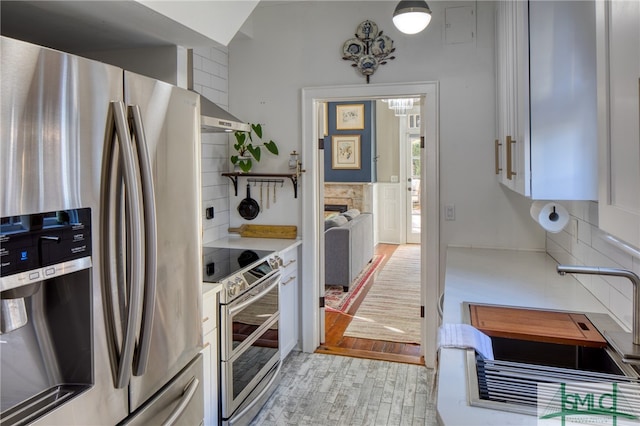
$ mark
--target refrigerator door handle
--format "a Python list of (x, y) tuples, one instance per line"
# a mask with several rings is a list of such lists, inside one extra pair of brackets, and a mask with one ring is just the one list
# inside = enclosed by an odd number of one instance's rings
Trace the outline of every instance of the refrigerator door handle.
[[(111, 321), (106, 321), (110, 341), (112, 368), (115, 372), (115, 388), (123, 388), (128, 385), (130, 379), (136, 340), (136, 332), (140, 323), (143, 286), (143, 248), (142, 241), (143, 236), (141, 222), (142, 218), (136, 162), (127, 123), (126, 110), (123, 101), (115, 101), (110, 103), (103, 169), (101, 241), (103, 245), (103, 276), (105, 300), (109, 301), (104, 308)], [(127, 252), (128, 263), (127, 267), (129, 280), (127, 292), (129, 297), (124, 310), (119, 308), (126, 317), (121, 350), (116, 354), (117, 341), (113, 299), (111, 294), (113, 283), (110, 266), (110, 255), (114, 250), (111, 246), (112, 232), (121, 232), (111, 228), (110, 216), (111, 212), (112, 173), (115, 160), (122, 166), (126, 201), (125, 213), (127, 216), (126, 227), (129, 234), (127, 240), (131, 246), (131, 250)], [(118, 142), (120, 158), (114, 158), (114, 141)], [(117, 217), (122, 213), (119, 207), (116, 212)], [(120, 252), (126, 249), (119, 247), (115, 251)], [(113, 137), (114, 126), (117, 137)], [(118, 269), (122, 271), (122, 265), (117, 265)], [(121, 185), (118, 178), (116, 185)]]
[(157, 245), (156, 209), (154, 183), (142, 119), (141, 111), (138, 105), (128, 106), (129, 115), (132, 120), (132, 126), (141, 177), (144, 217), (145, 249), (144, 296), (142, 315), (142, 323), (139, 337), (139, 341), (134, 358), (133, 374), (139, 376), (144, 374), (148, 363), (155, 306), (156, 293)]
[(200, 381), (195, 377), (193, 377), (185, 388), (184, 392), (178, 404), (172, 411), (165, 421), (162, 424), (162, 426), (171, 426), (175, 425), (177, 421), (182, 415), (185, 411), (193, 398), (199, 386)]

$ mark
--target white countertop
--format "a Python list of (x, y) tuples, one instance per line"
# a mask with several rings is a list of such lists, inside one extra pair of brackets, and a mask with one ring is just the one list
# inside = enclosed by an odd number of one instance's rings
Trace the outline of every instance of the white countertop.
[(238, 236), (228, 236), (230, 237), (223, 238), (205, 243), (202, 246), (207, 247), (238, 248), (247, 249), (281, 251), (300, 244), (302, 243), (302, 239), (287, 239), (265, 238), (245, 238)]
[[(545, 253), (505, 250), (451, 248), (447, 250), (443, 323), (462, 323), (462, 302), (471, 302), (588, 312), (607, 312), (604, 306), (572, 276), (560, 276), (555, 270), (556, 262)], [(467, 401), (466, 358), (464, 349), (442, 348), (439, 356), (437, 399), (437, 410), (440, 423), (447, 426), (496, 425), (537, 425), (537, 417), (469, 406)]]
[[(239, 236), (229, 236), (229, 237), (216, 240), (203, 244), (204, 247), (237, 248), (246, 249), (282, 251), (294, 247), (302, 243), (301, 239), (284, 239), (262, 238), (243, 238)], [(211, 283), (203, 282), (202, 289), (202, 294), (212, 291), (218, 292), (222, 290), (222, 285), (218, 283)]]
[(202, 285), (202, 293), (203, 295), (211, 291), (216, 292), (220, 292), (223, 288), (222, 284), (218, 283), (211, 283), (203, 282)]

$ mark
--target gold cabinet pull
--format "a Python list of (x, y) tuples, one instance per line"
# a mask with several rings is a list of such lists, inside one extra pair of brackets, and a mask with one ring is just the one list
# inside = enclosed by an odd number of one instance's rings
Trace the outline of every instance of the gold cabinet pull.
[(514, 140), (512, 140), (511, 136), (507, 136), (506, 139), (506, 147), (507, 175), (507, 179), (511, 180), (514, 175), (518, 174), (513, 170), (512, 151), (512, 144), (514, 144), (517, 142)]
[(503, 145), (499, 142), (499, 139), (495, 139), (495, 174), (498, 175), (503, 170), (500, 166), (500, 157), (499, 152), (500, 148), (499, 147)]
[(203, 323), (207, 322), (209, 319), (209, 317), (204, 317), (202, 320)]

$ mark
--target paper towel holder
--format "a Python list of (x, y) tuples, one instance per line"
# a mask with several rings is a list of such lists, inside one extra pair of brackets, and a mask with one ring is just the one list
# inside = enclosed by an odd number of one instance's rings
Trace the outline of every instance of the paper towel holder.
[(559, 233), (566, 227), (569, 221), (570, 215), (566, 209), (560, 204), (553, 201), (537, 200), (532, 203), (530, 210), (531, 217), (546, 231), (553, 233)]

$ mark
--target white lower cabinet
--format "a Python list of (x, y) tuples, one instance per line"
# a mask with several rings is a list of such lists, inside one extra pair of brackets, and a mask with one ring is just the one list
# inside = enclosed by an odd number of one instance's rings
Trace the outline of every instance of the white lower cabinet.
[(219, 362), (218, 355), (218, 332), (217, 328), (218, 308), (218, 294), (214, 289), (203, 294), (203, 347), (202, 351), (204, 364), (203, 373), (204, 407), (205, 411), (204, 416), (204, 426), (218, 425), (218, 366)]
[(299, 273), (298, 250), (300, 246), (296, 245), (280, 252), (280, 255), (283, 260), (283, 268), (282, 277), (280, 285), (280, 293), (279, 306), (280, 310), (279, 333), (281, 356), (282, 361), (298, 345), (299, 325), (299, 307), (298, 292), (299, 286), (298, 282)]

